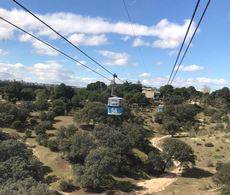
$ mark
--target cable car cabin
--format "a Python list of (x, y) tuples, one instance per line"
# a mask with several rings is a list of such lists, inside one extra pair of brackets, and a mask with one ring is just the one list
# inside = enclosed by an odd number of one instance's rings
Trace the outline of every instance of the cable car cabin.
[(157, 109), (157, 112), (163, 112), (164, 110), (164, 105), (160, 104)]
[(153, 101), (157, 102), (158, 101), (160, 100), (160, 95), (162, 94), (158, 91), (156, 91), (153, 96)]
[(110, 97), (109, 99), (108, 97), (107, 113), (109, 115), (122, 115), (124, 111), (123, 107), (122, 106), (123, 102), (123, 98), (119, 97)]

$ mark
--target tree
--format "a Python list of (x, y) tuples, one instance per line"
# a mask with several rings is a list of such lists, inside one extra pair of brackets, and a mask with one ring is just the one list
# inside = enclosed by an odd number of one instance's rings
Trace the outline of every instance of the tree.
[(71, 102), (73, 107), (80, 107), (81, 105), (81, 100), (78, 94), (77, 96), (76, 94), (72, 97)]
[(116, 172), (118, 170), (120, 162), (120, 158), (109, 148), (97, 148), (99, 149), (91, 150), (90, 152), (86, 159), (85, 164), (85, 166), (77, 166), (75, 170), (76, 170), (77, 180), (80, 183), (81, 187), (91, 188), (95, 189), (98, 188), (102, 188), (111, 186), (114, 182), (113, 177), (112, 179), (111, 174)]
[(164, 120), (163, 127), (164, 130), (168, 132), (171, 136), (175, 135), (179, 130), (179, 126), (177, 121), (176, 120), (172, 118), (170, 121), (170, 119), (168, 120)]
[(70, 99), (73, 97), (74, 93), (74, 89), (72, 87), (68, 86), (67, 86), (63, 83), (60, 84), (60, 85), (55, 88), (53, 96), (53, 99), (59, 99), (63, 98)]
[(93, 124), (101, 122), (104, 122), (106, 120), (107, 116), (106, 108), (104, 104), (103, 103), (95, 102), (88, 102), (84, 107), (84, 108), (75, 114), (75, 121), (85, 122), (88, 123), (92, 122)]
[(14, 102), (21, 99), (21, 95), (22, 85), (20, 82), (15, 81), (10, 83), (5, 87), (5, 90), (4, 91), (7, 96), (8, 100)]
[(23, 88), (21, 91), (21, 98), (26, 101), (33, 101), (34, 100), (36, 95), (35, 94), (34, 90), (31, 88)]
[(163, 158), (161, 154), (158, 152), (160, 151), (156, 152), (151, 151), (148, 155), (148, 159), (147, 166), (148, 173), (150, 173), (154, 175), (161, 175), (164, 171), (165, 167), (165, 163)]
[(96, 81), (98, 82), (88, 84), (86, 89), (90, 91), (93, 91), (104, 90), (108, 87), (107, 86), (104, 82)]
[(40, 90), (36, 90), (36, 98), (35, 105), (39, 111), (40, 110), (43, 111), (43, 110), (47, 110), (49, 105), (48, 102), (48, 96), (46, 90), (42, 89), (38, 89)]
[(167, 85), (160, 87), (159, 91), (162, 96), (163, 97), (167, 97), (173, 94), (173, 91), (174, 89), (172, 85)]
[(147, 99), (143, 93), (128, 93), (125, 95), (125, 99), (130, 103), (128, 104), (137, 104), (141, 106), (147, 106), (149, 103), (148, 99)]
[(95, 146), (94, 140), (92, 136), (85, 132), (77, 131), (73, 137), (71, 138), (70, 143), (68, 157), (69, 160), (73, 162), (80, 162), (80, 163), (84, 162), (85, 157), (89, 154), (90, 150), (94, 148)]
[(64, 115), (65, 114), (66, 106), (63, 100), (59, 99), (57, 99), (53, 101), (52, 105), (53, 113), (54, 111), (55, 115), (59, 116), (57, 115)]
[(195, 165), (195, 163), (196, 157), (193, 150), (189, 145), (182, 141), (174, 138), (166, 138), (162, 146), (163, 150), (163, 154), (165, 159), (165, 165), (167, 166), (172, 160), (176, 160), (180, 162), (182, 167), (189, 167), (190, 163), (191, 165)]

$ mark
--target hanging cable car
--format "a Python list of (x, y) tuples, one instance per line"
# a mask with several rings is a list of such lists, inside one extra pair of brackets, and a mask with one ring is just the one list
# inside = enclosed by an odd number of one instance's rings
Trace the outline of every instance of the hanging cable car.
[(113, 80), (111, 84), (112, 86), (111, 93), (111, 97), (108, 98), (107, 113), (109, 115), (122, 115), (124, 111), (123, 104), (123, 98), (119, 97), (118, 97), (115, 95), (114, 94), (115, 78), (117, 78), (117, 76), (115, 73), (113, 76)]
[(164, 106), (165, 105), (161, 104), (159, 106), (158, 104), (157, 112), (163, 112), (164, 110)]

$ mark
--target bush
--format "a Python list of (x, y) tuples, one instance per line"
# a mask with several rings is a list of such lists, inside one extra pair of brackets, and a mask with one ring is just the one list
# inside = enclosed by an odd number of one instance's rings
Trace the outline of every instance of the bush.
[(57, 140), (51, 139), (53, 140), (48, 140), (47, 145), (47, 146), (50, 150), (55, 152), (58, 151), (58, 144)]
[(42, 111), (41, 113), (40, 111), (39, 117), (41, 121), (43, 121), (47, 120), (47, 116), (46, 112)]
[(59, 185), (60, 190), (64, 192), (71, 192), (74, 188), (73, 183), (72, 185), (72, 181), (68, 181), (62, 180)]
[(53, 121), (55, 117), (55, 113), (51, 111), (49, 111), (45, 114), (47, 114), (47, 118), (45, 118), (49, 121)]
[(40, 123), (40, 126), (44, 129), (48, 130), (53, 128), (53, 125), (51, 121), (44, 121)]
[(12, 123), (12, 128), (16, 129), (17, 130), (22, 131), (23, 127), (23, 123), (21, 121), (17, 120)]
[(218, 165), (217, 170), (217, 171), (213, 177), (213, 180), (216, 184), (221, 185), (230, 185), (230, 162), (229, 162), (225, 164)]
[(28, 130), (26, 130), (25, 133), (25, 137), (27, 138), (31, 138), (32, 136), (32, 131)]
[(35, 126), (37, 124), (37, 120), (32, 118), (29, 120), (29, 124), (32, 126)]
[(229, 117), (230, 116), (226, 115), (224, 116), (223, 116), (222, 120), (224, 121), (222, 122), (228, 123), (229, 121)]
[(41, 134), (38, 134), (36, 138), (36, 142), (37, 141), (39, 145), (46, 146), (47, 146), (48, 140), (48, 135), (45, 133)]
[(206, 145), (204, 146), (209, 147), (214, 147), (214, 144), (210, 142), (204, 144)]
[(34, 129), (36, 134), (37, 135), (46, 133), (46, 129), (42, 126), (39, 124), (37, 126), (36, 125)]

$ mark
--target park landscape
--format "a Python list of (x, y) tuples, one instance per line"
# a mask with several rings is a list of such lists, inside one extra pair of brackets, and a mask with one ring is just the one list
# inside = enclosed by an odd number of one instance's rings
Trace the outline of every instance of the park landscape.
[(227, 0), (217, 1), (206, 0), (186, 1), (141, 1), (131, 0), (109, 1), (104, 0), (96, 1), (89, 0), (45, 1), (8, 0), (0, 2), (0, 195), (130, 195), (230, 195), (230, 117), (229, 60), (229, 30), (230, 12)]
[(229, 194), (229, 151), (230, 143), (229, 120), (229, 104), (230, 92), (227, 87), (208, 93), (197, 91), (194, 87), (182, 88), (174, 88), (168, 84), (158, 89), (165, 107), (163, 112), (157, 112), (157, 106), (159, 102), (147, 99), (143, 93), (141, 84), (123, 83), (116, 88), (116, 93), (125, 98), (125, 113), (120, 116), (107, 116), (106, 101), (110, 94), (111, 87), (99, 82), (88, 84), (86, 88), (75, 88), (62, 84), (50, 87), (18, 82), (1, 82), (1, 91), (2, 95), (0, 111), (1, 130), (0, 135), (1, 161), (0, 169), (1, 176), (0, 194), (15, 194), (19, 193), (28, 194), (85, 194), (105, 193), (111, 194)]

